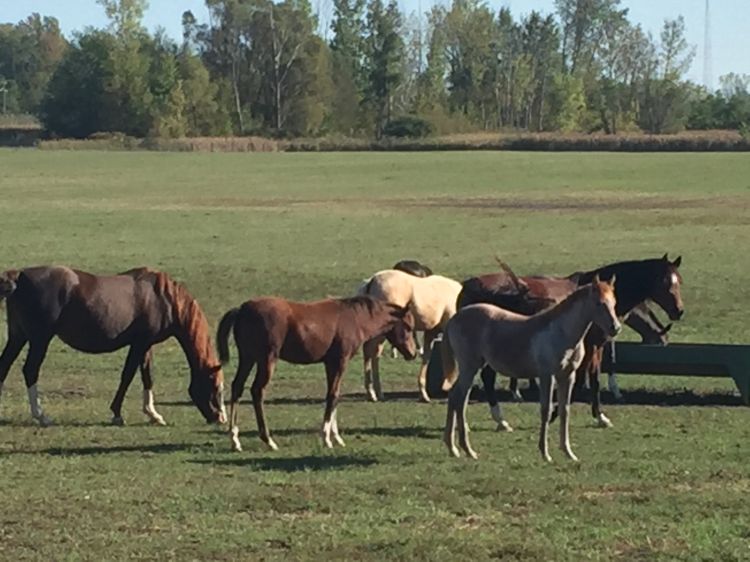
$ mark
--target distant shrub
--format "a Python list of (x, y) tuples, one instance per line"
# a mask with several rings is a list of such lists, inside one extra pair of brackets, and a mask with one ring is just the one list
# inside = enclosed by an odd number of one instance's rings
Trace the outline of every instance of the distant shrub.
[(386, 137), (405, 138), (422, 138), (430, 135), (433, 131), (432, 125), (426, 120), (416, 116), (403, 116), (392, 120), (386, 125), (383, 132)]

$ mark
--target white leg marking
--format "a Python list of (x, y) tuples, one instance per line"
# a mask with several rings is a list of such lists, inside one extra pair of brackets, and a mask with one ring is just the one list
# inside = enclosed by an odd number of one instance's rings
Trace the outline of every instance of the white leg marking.
[(602, 413), (600, 413), (597, 421), (598, 427), (603, 428), (609, 428), (613, 426), (612, 422), (611, 422), (607, 416)]
[(345, 443), (341, 437), (339, 433), (337, 419), (337, 409), (334, 409), (332, 416), (331, 430), (332, 432), (333, 438), (340, 447), (345, 447)]
[(242, 451), (241, 444), (239, 438), (239, 430), (238, 426), (234, 425), (231, 427), (230, 434), (233, 451), (238, 452)]
[(322, 435), (325, 448), (334, 448), (331, 439), (331, 420), (324, 422), (322, 430)]
[(522, 395), (521, 394), (519, 389), (517, 389), (511, 393), (511, 397), (514, 402), (523, 402), (524, 400)]
[(143, 389), (143, 412), (148, 416), (152, 423), (159, 425), (166, 425), (164, 418), (157, 412), (154, 405), (153, 392), (152, 390), (147, 390)]
[(51, 421), (43, 412), (40, 402), (36, 383), (27, 389), (32, 418), (37, 420), (42, 427), (45, 427), (51, 425)]
[(496, 430), (499, 431), (512, 432), (513, 428), (509, 424), (508, 422), (503, 419), (499, 405), (499, 403), (490, 407), (492, 417), (494, 421), (498, 424)]
[(277, 451), (278, 450), (278, 446), (273, 439), (269, 435), (267, 443), (268, 448), (273, 451)]

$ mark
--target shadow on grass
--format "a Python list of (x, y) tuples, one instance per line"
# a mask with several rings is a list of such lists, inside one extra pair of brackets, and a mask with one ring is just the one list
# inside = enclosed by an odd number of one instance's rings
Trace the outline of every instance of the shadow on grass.
[(248, 458), (237, 458), (221, 460), (192, 460), (187, 462), (201, 464), (246, 467), (257, 471), (271, 471), (290, 472), (335, 470), (359, 467), (367, 467), (377, 464), (377, 460), (370, 457), (358, 457), (345, 455), (343, 456), (309, 456), (280, 458), (276, 457)]
[[(325, 402), (325, 397), (322, 393), (319, 397), (272, 397), (264, 399), (264, 404), (269, 405), (319, 405), (323, 406)], [(386, 402), (404, 401), (419, 402), (419, 396), (417, 392), (400, 391), (396, 392), (385, 393), (384, 400)], [(347, 393), (341, 395), (340, 401), (349, 402), (367, 402), (368, 400), (365, 393)], [(156, 405), (188, 407), (194, 407), (193, 403), (188, 400), (178, 400), (174, 401), (162, 400), (157, 400)], [(240, 401), (240, 405), (251, 405), (253, 401), (248, 398), (244, 397)], [(229, 403), (228, 398), (225, 402)]]
[[(744, 406), (740, 396), (728, 393), (717, 392), (705, 393), (697, 393), (687, 389), (666, 391), (662, 390), (650, 390), (641, 388), (632, 390), (621, 390), (623, 399), (617, 402), (610, 391), (601, 391), (601, 398), (602, 404), (611, 405), (615, 404), (620, 405), (674, 406)], [(486, 402), (484, 390), (476, 385), (472, 390), (470, 400), (478, 402)], [(573, 403), (590, 403), (588, 390), (574, 392)], [(525, 389), (521, 391), (525, 402), (531, 402), (538, 403), (538, 391)], [(506, 390), (498, 390), (497, 395), (500, 402), (504, 403), (513, 402), (510, 392)]]
[(19, 453), (32, 454), (45, 454), (53, 456), (82, 456), (108, 454), (129, 453), (142, 453), (161, 454), (200, 449), (203, 445), (192, 443), (156, 443), (158, 444), (112, 445), (95, 445), (84, 447), (55, 447), (33, 451), (19, 451)]

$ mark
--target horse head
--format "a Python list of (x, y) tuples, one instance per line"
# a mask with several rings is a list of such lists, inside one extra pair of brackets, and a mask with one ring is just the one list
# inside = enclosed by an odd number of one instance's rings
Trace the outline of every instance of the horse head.
[(684, 306), (681, 297), (681, 289), (682, 277), (678, 270), (681, 264), (681, 256), (671, 262), (665, 253), (661, 260), (657, 260), (657, 266), (659, 269), (658, 277), (652, 290), (651, 299), (659, 305), (668, 315), (671, 321), (680, 320), (684, 314)]
[(601, 281), (597, 273), (590, 287), (590, 295), (594, 304), (594, 309), (593, 322), (609, 337), (615, 337), (620, 331), (622, 327), (615, 310), (616, 302), (614, 290), (615, 280), (615, 276), (613, 276), (607, 281)]

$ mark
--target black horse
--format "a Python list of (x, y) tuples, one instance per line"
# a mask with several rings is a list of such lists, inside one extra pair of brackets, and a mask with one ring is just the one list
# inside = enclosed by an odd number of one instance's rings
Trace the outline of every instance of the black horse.
[[(578, 287), (591, 282), (597, 275), (604, 281), (616, 276), (615, 293), (617, 301), (616, 311), (619, 317), (625, 317), (647, 300), (651, 300), (660, 306), (672, 320), (679, 320), (684, 312), (680, 291), (682, 279), (678, 271), (681, 264), (681, 256), (671, 262), (666, 254), (660, 259), (619, 262), (589, 271), (575, 273), (567, 277), (517, 277), (506, 266), (503, 272), (480, 276), (466, 280), (458, 299), (458, 308), (476, 303), (490, 303), (523, 314), (534, 314), (559, 301)], [(591, 394), (592, 414), (602, 427), (610, 426), (611, 422), (601, 411), (599, 379), (604, 347), (609, 339), (594, 325), (587, 334), (585, 339), (586, 355), (577, 375), (580, 382), (587, 373)], [(499, 406), (495, 390), (496, 373), (486, 365), (481, 374), (486, 396), (494, 416)]]

